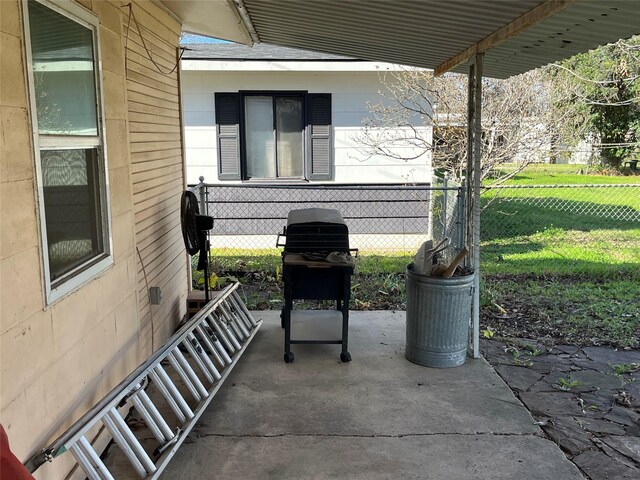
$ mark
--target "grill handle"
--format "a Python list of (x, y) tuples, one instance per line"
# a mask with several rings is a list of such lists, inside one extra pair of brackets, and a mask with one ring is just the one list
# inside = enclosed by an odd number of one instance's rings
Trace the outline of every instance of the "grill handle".
[(284, 238), (286, 239), (286, 227), (284, 227), (282, 233), (277, 234), (276, 244), (276, 248), (283, 247), (287, 246), (286, 245), (286, 243), (281, 243), (281, 239)]

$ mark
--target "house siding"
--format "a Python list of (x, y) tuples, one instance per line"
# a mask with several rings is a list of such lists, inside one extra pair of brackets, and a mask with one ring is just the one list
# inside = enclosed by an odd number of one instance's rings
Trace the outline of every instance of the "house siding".
[[(188, 184), (197, 184), (200, 176), (204, 176), (207, 183), (227, 183), (218, 181), (214, 97), (215, 92), (236, 92), (240, 90), (254, 90), (307, 91), (311, 93), (330, 93), (332, 97), (333, 142), (335, 165), (334, 183), (353, 183), (355, 177), (361, 184), (372, 183), (430, 182), (431, 156), (427, 152), (418, 159), (407, 161), (394, 159), (380, 155), (368, 157), (356, 139), (363, 131), (363, 119), (371, 115), (367, 107), (368, 103), (376, 104), (382, 99), (378, 92), (383, 88), (377, 71), (322, 71), (306, 72), (285, 70), (281, 72), (267, 71), (217, 71), (183, 70), (183, 87), (187, 180)], [(431, 133), (431, 126), (419, 126), (428, 137)]]
[[(175, 66), (178, 59), (176, 46), (179, 42), (181, 26), (152, 2), (141, 2), (135, 13), (137, 20), (143, 23), (144, 44), (135, 27), (131, 26), (127, 43), (126, 88), (128, 100), (128, 121), (131, 150), (132, 186), (136, 241), (136, 270), (138, 290), (138, 307), (141, 329), (141, 350), (144, 357), (149, 356), (158, 345), (174, 331), (177, 322), (184, 314), (188, 282), (186, 260), (180, 227), (179, 204), (184, 184), (180, 108), (179, 73)], [(164, 294), (160, 305), (150, 305), (146, 286), (159, 286)], [(128, 18), (125, 14), (122, 18), (122, 27), (126, 32)], [(147, 55), (145, 45), (153, 54), (154, 64)]]
[[(0, 326), (1, 355), (0, 419), (8, 434), (13, 452), (23, 461), (57, 437), (134, 369), (150, 351), (151, 339), (146, 289), (136, 249), (140, 249), (150, 285), (163, 288), (163, 301), (153, 312), (157, 346), (168, 337), (185, 312), (187, 260), (179, 244), (178, 200), (183, 183), (179, 115), (177, 74), (167, 77), (154, 73), (139, 52), (137, 33), (130, 32), (127, 65), (125, 69), (125, 35), (128, 11), (124, 1), (78, 1), (99, 16), (109, 190), (114, 265), (69, 295), (46, 307), (38, 219), (34, 156), (26, 74), (21, 3), (17, 0), (0, 1), (0, 117), (2, 128), (0, 143)], [(159, 63), (174, 66), (180, 27), (179, 23), (150, 1), (134, 1), (135, 15)], [(66, 455), (36, 471), (36, 478), (65, 478), (74, 464), (72, 455)]]

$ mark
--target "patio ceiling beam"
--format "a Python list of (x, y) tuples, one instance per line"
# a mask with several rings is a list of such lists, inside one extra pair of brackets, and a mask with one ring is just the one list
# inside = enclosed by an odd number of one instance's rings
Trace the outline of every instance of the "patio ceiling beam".
[(252, 47), (254, 43), (260, 43), (260, 38), (254, 26), (243, 0), (226, 0), (231, 9), (239, 20), (243, 32), (249, 41), (247, 45)]
[(494, 32), (470, 47), (459, 53), (437, 66), (434, 71), (434, 75), (439, 76), (453, 69), (478, 54), (483, 53), (528, 29), (537, 23), (552, 16), (576, 3), (579, 0), (544, 0), (542, 3), (522, 15)]

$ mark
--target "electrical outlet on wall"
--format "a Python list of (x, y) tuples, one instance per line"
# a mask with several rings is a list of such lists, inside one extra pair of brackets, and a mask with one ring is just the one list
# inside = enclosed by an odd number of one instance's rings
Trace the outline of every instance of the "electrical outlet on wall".
[(150, 287), (149, 290), (150, 303), (153, 305), (157, 305), (160, 304), (162, 295), (160, 287)]

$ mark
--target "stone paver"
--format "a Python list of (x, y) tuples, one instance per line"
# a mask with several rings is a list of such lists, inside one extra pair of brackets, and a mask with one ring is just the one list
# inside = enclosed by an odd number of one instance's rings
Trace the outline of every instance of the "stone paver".
[(516, 340), (508, 345), (498, 341), (484, 340), (482, 344), (483, 353), (487, 359), (539, 422), (547, 435), (556, 442), (590, 480), (640, 478), (640, 373), (633, 371), (640, 362), (640, 352), (619, 350), (605, 347), (581, 347), (565, 345), (550, 348)]
[(603, 443), (614, 449), (623, 455), (639, 464), (640, 462), (640, 438), (636, 437), (624, 437), (610, 437), (603, 439)]
[(495, 369), (503, 379), (508, 379), (508, 384), (513, 390), (526, 391), (542, 378), (542, 374), (528, 368), (518, 366), (506, 365), (496, 365)]
[(572, 417), (558, 417), (544, 424), (542, 428), (549, 436), (553, 440), (560, 446), (562, 450), (573, 456), (593, 448), (593, 443), (587, 431)]
[(637, 480), (640, 476), (640, 470), (634, 467), (628, 466), (614, 459), (601, 451), (587, 451), (573, 458), (574, 463), (591, 479), (627, 480)]

